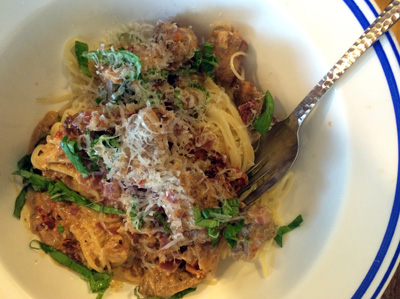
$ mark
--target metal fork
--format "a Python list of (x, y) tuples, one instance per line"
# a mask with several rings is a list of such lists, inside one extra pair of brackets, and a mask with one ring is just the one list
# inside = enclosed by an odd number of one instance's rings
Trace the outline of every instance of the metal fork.
[(369, 27), (364, 32), (342, 57), (317, 84), (313, 88), (288, 117), (284, 120), (275, 124), (266, 134), (261, 137), (258, 149), (255, 155), (256, 164), (251, 170), (252, 175), (249, 179), (249, 184), (239, 192), (238, 196), (240, 196), (247, 190), (251, 188), (254, 184), (258, 184), (257, 188), (248, 195), (243, 201), (246, 205), (250, 205), (263, 194), (281, 180), (293, 165), (299, 153), (299, 130), (304, 121), (320, 100), (330, 88), (361, 55), (382, 35), (387, 31), (396, 23), (400, 16), (400, 0), (393, 0)]

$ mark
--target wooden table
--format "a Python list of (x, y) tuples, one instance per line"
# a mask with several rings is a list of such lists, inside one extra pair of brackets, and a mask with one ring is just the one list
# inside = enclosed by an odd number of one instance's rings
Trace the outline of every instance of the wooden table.
[[(381, 298), (382, 299), (399, 299), (400, 297), (400, 267), (399, 267), (392, 278), (392, 279), (384, 293)], [(400, 41), (400, 20), (392, 29), (398, 41)], [(381, 9), (383, 9), (392, 1), (390, 0), (375, 0), (375, 1)]]

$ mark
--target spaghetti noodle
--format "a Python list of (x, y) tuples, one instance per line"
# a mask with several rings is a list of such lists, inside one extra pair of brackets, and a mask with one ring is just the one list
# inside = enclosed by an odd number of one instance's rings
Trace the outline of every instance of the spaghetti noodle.
[[(237, 72), (241, 69), (240, 62), (233, 63), (234, 57), (246, 55), (247, 44), (237, 34), (226, 29), (216, 29), (211, 40), (199, 48), (198, 39), (191, 28), (179, 27), (171, 22), (154, 25), (135, 25), (112, 36), (109, 43), (101, 44), (97, 50), (89, 52), (87, 44), (73, 39), (66, 47), (65, 59), (72, 92), (61, 99), (71, 99), (58, 114), (57, 121), (51, 113), (41, 123), (39, 131), (48, 136), (34, 148), (31, 156), (32, 172), (19, 172), (24, 176), (41, 175), (46, 182), (45, 187), (39, 187), (31, 180), (32, 187), (27, 196), (27, 206), (32, 230), (39, 236), (42, 242), (59, 250), (75, 261), (99, 273), (113, 273), (115, 279), (139, 284), (139, 291), (146, 296), (168, 297), (195, 286), (215, 271), (220, 256), (230, 252), (234, 258), (252, 258), (267, 240), (271, 240), (275, 234), (273, 215), (266, 205), (258, 204), (245, 211), (236, 193), (247, 184), (246, 172), (254, 163), (254, 150), (252, 145), (259, 135), (253, 127), (243, 121), (251, 112), (253, 120), (261, 113), (260, 98), (248, 100), (245, 96), (259, 92), (250, 82), (240, 85), (237, 81), (245, 79)], [(226, 51), (233, 53), (224, 66)], [(235, 94), (234, 89), (246, 88)], [(225, 80), (237, 76), (231, 83)]]

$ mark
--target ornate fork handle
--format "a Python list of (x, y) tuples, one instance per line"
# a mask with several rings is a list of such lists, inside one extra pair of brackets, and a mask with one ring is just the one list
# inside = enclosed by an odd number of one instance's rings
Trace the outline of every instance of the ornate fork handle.
[(287, 172), (292, 166), (298, 155), (299, 149), (299, 130), (301, 125), (312, 110), (328, 90), (355, 61), (383, 34), (400, 18), (400, 0), (393, 0), (381, 14), (364, 32), (361, 36), (323, 78), (317, 84), (286, 119), (276, 124), (264, 135), (260, 138), (258, 151), (256, 151), (256, 164), (251, 171), (252, 175), (247, 186), (238, 192), (239, 197), (257, 183), (257, 188), (248, 194), (243, 201), (248, 206), (278, 182)]
[(298, 126), (300, 126), (312, 110), (323, 96), (330, 88), (334, 83), (380, 36), (389, 30), (392, 26), (400, 17), (400, 0), (393, 0), (382, 13), (365, 31), (360, 37), (331, 69), (318, 83), (309, 93), (295, 109), (291, 114), (290, 118), (295, 117), (298, 121)]

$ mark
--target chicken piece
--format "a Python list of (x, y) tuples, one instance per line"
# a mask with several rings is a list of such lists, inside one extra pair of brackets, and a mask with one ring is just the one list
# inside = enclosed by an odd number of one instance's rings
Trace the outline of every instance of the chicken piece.
[(239, 114), (246, 125), (252, 123), (261, 113), (264, 101), (264, 95), (255, 85), (250, 82), (246, 81), (238, 81), (235, 85), (233, 89), (233, 94), (234, 100), (238, 108)]
[(275, 237), (276, 233), (276, 227), (274, 222), (272, 218), (272, 214), (270, 210), (266, 207), (259, 204), (254, 204), (249, 210), (246, 216), (245, 221), (245, 225), (239, 233), (239, 238), (249, 241), (239, 241), (236, 245), (231, 251), (234, 259), (244, 258), (249, 260), (253, 259), (258, 251), (263, 245), (267, 241)]
[[(153, 37), (154, 41), (149, 43), (142, 43), (131, 45), (126, 49), (139, 57), (141, 61), (142, 72), (152, 69), (157, 69), (176, 70), (183, 64), (192, 58), (196, 49), (198, 49), (198, 41), (197, 37), (191, 28), (185, 27), (180, 27), (174, 23), (159, 23), (154, 29)], [(116, 71), (108, 66), (102, 65), (102, 67), (97, 69), (101, 79), (105, 83), (110, 81), (114, 84), (121, 84), (124, 80), (121, 76), (120, 71)], [(119, 44), (115, 47), (118, 48)]]
[(174, 23), (161, 23), (156, 26), (154, 32), (154, 36), (155, 40), (158, 44), (166, 47), (167, 51), (171, 54), (168, 60), (169, 67), (167, 69), (171, 70), (175, 70), (179, 68), (182, 64), (192, 58), (196, 49), (198, 48), (198, 41), (197, 37), (191, 28), (179, 27)]
[[(213, 44), (213, 50), (214, 54), (218, 59), (218, 66), (215, 70), (215, 77), (217, 81), (231, 85), (235, 81), (236, 77), (231, 68), (230, 61), (233, 54), (237, 52), (246, 52), (248, 47), (246, 41), (241, 38), (237, 32), (233, 32), (226, 30), (219, 30), (215, 29), (212, 33), (211, 37), (209, 41)], [(239, 55), (234, 59), (233, 64), (236, 70), (239, 71), (243, 60), (243, 56)]]

